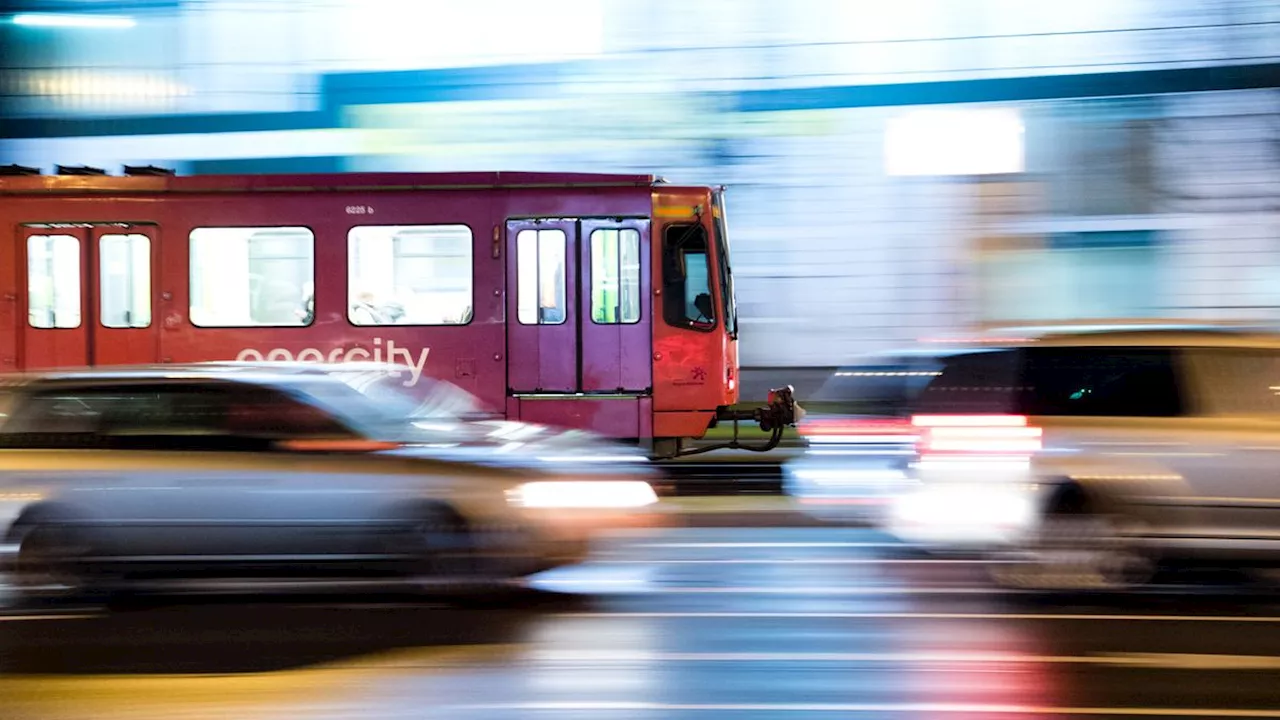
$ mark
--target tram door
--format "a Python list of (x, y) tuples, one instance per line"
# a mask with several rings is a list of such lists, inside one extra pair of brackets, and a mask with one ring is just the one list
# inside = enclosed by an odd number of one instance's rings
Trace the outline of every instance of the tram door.
[(20, 231), (15, 254), (19, 280), (17, 297), (18, 369), (38, 369), (156, 362), (158, 354), (159, 331), (153, 315), (158, 257), (157, 233), (154, 225), (118, 224), (53, 224), (24, 226)]
[(547, 219), (512, 221), (507, 224), (507, 285), (508, 385), (513, 393), (639, 395), (651, 392), (651, 327), (649, 293), (648, 221), (643, 219)]

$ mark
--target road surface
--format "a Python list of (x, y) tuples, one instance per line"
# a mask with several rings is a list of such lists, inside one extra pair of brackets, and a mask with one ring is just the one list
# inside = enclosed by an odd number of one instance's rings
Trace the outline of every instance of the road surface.
[(100, 608), (9, 609), (0, 618), (0, 716), (8, 720), (295, 718), (391, 719), (582, 718), (622, 719), (1166, 717), (1280, 717), (1280, 601), (1255, 587), (1229, 585), (1167, 590), (1119, 599), (1046, 600), (995, 591), (973, 563), (920, 558), (868, 529), (808, 528), (685, 528), (615, 541), (588, 567), (544, 577), (547, 588), (604, 593), (591, 600), (555, 595), (503, 609), (423, 606), (393, 599), (378, 604), (339, 599), (251, 598), (106, 611)]

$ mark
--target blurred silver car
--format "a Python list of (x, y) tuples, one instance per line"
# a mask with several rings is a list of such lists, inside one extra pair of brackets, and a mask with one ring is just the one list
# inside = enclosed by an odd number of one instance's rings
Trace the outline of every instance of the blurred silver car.
[(652, 473), (637, 452), (582, 432), (485, 419), (483, 408), (467, 393), (449, 384), (423, 381), (414, 396), (388, 377), (395, 367), (212, 363), (192, 365), (51, 372), (6, 381), (7, 415), (0, 427), (0, 499), (16, 510), (3, 545), (13, 581), (29, 595), (97, 593), (124, 590), (216, 590), (276, 582), (410, 586), (430, 589), (450, 585), (499, 582), (583, 560), (597, 531), (655, 522)]
[(919, 439), (910, 471), (912, 487), (895, 498), (885, 525), (904, 540), (940, 549), (976, 549), (991, 559), (992, 576), (1002, 584), (1026, 588), (1124, 589), (1150, 580), (1158, 567), (1171, 562), (1257, 568), (1280, 565), (1280, 486), (1275, 479), (1280, 450), (1280, 336), (1230, 327), (1134, 327), (1048, 329), (1033, 338), (958, 352), (943, 358), (942, 369), (912, 403), (912, 422)]

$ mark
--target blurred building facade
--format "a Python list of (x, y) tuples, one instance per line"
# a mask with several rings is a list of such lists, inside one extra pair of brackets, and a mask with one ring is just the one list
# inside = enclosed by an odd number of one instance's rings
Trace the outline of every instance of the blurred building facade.
[[(461, 4), (430, 0), (138, 0), (10, 0), (15, 9), (0, 29), (3, 57), (0, 164), (165, 165), (184, 173), (508, 169), (654, 172), (675, 181), (726, 183), (743, 331), (744, 366), (834, 365), (857, 355), (982, 323), (1109, 317), (1280, 318), (1280, 88), (1280, 4), (1270, 0), (1085, 0), (1050, 4), (1011, 0), (795, 0), (474, 0)], [(46, 27), (21, 17), (42, 11), (111, 16), (96, 27)]]

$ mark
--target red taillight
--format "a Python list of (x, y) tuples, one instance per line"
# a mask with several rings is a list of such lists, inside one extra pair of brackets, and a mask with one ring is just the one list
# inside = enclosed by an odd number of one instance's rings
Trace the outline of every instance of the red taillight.
[(726, 379), (728, 391), (733, 391), (736, 386), (734, 367), (731, 365), (727, 367)]
[(1034, 453), (1042, 449), (1042, 428), (1027, 425), (1029, 420), (1024, 416), (1010, 415), (917, 415), (912, 418), (912, 424), (920, 433), (918, 448), (921, 453), (938, 454), (960, 453), (1005, 455)]
[(908, 420), (893, 418), (853, 419), (829, 418), (808, 420), (798, 428), (799, 434), (815, 442), (849, 442), (864, 443), (885, 442), (906, 443), (914, 440), (917, 431)]

